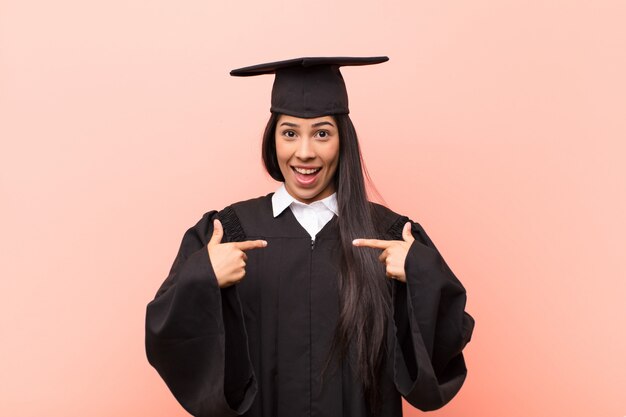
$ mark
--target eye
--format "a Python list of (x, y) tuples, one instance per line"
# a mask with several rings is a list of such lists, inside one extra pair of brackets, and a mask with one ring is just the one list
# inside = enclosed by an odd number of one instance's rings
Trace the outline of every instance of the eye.
[(282, 132), (283, 133), (281, 134), (287, 138), (292, 139), (296, 137), (296, 135), (295, 131), (291, 130), (286, 130)]
[(320, 130), (317, 134), (318, 137), (324, 139), (328, 138), (330, 135), (330, 133), (328, 131), (324, 130)]

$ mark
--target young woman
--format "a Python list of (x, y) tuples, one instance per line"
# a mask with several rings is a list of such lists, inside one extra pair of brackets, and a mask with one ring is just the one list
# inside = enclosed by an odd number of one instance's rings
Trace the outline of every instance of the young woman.
[(382, 206), (368, 201), (357, 135), (348, 115), (348, 99), (339, 66), (372, 64), (387, 61), (386, 57), (369, 58), (303, 58), (248, 67), (230, 72), (237, 76), (275, 74), (270, 118), (263, 137), (263, 161), (271, 177), (282, 183), (275, 193), (230, 205), (221, 211), (209, 211), (185, 234), (169, 275), (147, 308), (146, 345), (148, 358), (185, 409), (195, 416), (391, 416), (402, 416), (401, 397), (424, 411), (443, 407), (460, 389), (467, 373), (462, 351), (471, 338), (475, 320), (465, 312), (466, 292), (420, 225)]

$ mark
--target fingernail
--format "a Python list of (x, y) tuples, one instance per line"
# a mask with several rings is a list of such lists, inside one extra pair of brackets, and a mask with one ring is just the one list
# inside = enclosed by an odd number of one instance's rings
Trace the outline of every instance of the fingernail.
[(352, 242), (353, 245), (358, 246), (359, 242), (359, 239), (354, 239)]
[(264, 240), (262, 241), (263, 245), (263, 246), (267, 246), (268, 244), (268, 242)]

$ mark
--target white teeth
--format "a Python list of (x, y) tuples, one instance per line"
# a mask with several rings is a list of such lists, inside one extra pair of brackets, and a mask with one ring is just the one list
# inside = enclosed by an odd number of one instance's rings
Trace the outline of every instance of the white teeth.
[(316, 172), (320, 170), (321, 168), (310, 169), (306, 169), (295, 167), (294, 168), (298, 173), (305, 174), (311, 174)]

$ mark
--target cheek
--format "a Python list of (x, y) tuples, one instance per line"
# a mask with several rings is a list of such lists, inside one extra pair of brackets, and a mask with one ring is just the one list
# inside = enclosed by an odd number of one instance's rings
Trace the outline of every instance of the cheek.
[(288, 158), (288, 154), (286, 146), (278, 140), (276, 140), (275, 144), (276, 150), (276, 154), (279, 164), (284, 164)]
[(339, 159), (339, 143), (334, 144), (334, 145), (329, 147), (326, 151), (326, 158), (325, 158), (328, 164), (334, 167), (336, 167), (338, 163)]
[(276, 155), (279, 169), (285, 178), (287, 178), (289, 173), (291, 170), (289, 166), (289, 161), (291, 160), (293, 153), (291, 147), (284, 143), (279, 144), (277, 140), (276, 147)]

